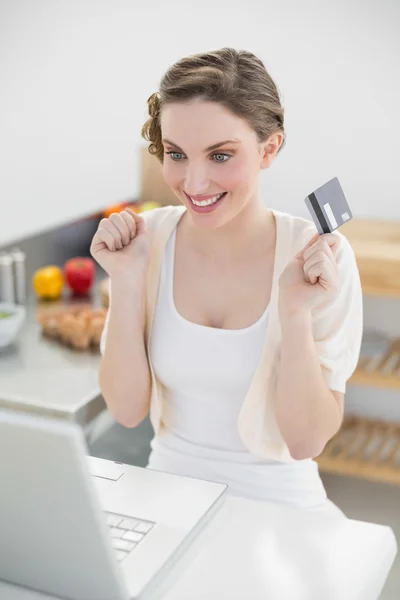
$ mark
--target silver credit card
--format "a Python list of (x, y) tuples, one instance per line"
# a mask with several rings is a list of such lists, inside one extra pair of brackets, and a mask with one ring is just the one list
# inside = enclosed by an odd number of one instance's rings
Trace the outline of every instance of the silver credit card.
[(350, 220), (353, 216), (347, 201), (337, 177), (335, 177), (307, 196), (305, 201), (317, 229), (320, 234), (331, 232)]

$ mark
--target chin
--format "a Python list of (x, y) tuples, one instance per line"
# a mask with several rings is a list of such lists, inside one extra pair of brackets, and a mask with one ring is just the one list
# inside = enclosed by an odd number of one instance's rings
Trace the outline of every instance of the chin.
[(211, 231), (223, 227), (232, 221), (236, 217), (230, 213), (218, 214), (214, 214), (202, 215), (189, 210), (187, 211), (190, 212), (191, 219), (194, 225), (199, 229), (207, 230)]

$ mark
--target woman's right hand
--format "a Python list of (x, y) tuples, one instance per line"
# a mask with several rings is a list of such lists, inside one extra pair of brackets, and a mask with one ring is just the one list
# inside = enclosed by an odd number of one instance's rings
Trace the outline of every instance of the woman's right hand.
[(109, 218), (103, 218), (100, 222), (91, 244), (90, 251), (92, 256), (111, 278), (123, 276), (132, 271), (132, 268), (147, 269), (150, 249), (149, 237), (143, 217), (137, 214), (129, 208), (125, 208), (121, 213), (112, 213)]

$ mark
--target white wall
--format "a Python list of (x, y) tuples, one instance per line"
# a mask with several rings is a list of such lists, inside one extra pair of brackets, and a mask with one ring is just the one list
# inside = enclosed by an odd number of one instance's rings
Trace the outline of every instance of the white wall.
[(146, 98), (155, 90), (164, 71), (182, 55), (228, 45), (251, 50), (263, 59), (282, 92), (286, 113), (287, 145), (271, 169), (261, 175), (265, 202), (280, 209), (306, 215), (303, 199), (309, 192), (337, 174), (355, 214), (400, 219), (399, 187), (395, 181), (399, 157), (399, 124), (400, 90), (398, 60), (400, 53), (399, 19), (400, 7), (398, 0), (352, 1), (284, 1), (258, 0), (192, 3), (184, 0), (141, 2), (123, 0), (2, 0), (0, 7), (0, 204), (0, 246), (97, 210), (110, 203), (138, 195), (138, 151), (141, 126), (146, 116)]

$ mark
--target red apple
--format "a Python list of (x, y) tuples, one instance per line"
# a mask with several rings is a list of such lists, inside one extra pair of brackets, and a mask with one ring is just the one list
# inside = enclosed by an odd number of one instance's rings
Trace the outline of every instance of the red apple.
[(64, 266), (64, 271), (66, 280), (71, 290), (78, 295), (86, 295), (91, 289), (94, 282), (96, 269), (94, 260), (88, 257), (74, 257), (67, 261)]

